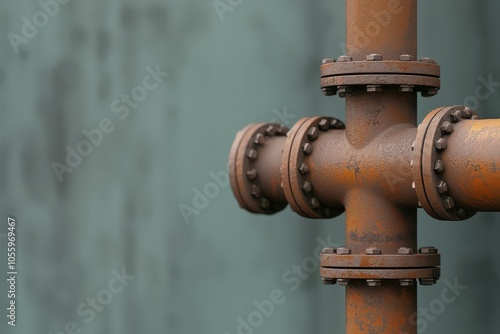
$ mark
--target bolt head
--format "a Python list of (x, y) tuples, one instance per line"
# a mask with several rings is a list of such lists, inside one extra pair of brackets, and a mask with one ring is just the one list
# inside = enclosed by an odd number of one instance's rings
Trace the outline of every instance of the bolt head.
[(266, 135), (271, 136), (273, 136), (275, 134), (276, 130), (274, 126), (273, 125), (269, 125), (266, 129), (265, 131)]
[(288, 129), (285, 125), (281, 124), (280, 124), (276, 130), (276, 135), (281, 136), (286, 135), (288, 131)]
[(333, 254), (337, 251), (333, 248), (329, 247), (326, 247), (322, 249), (322, 254)]
[(454, 208), (455, 207), (455, 203), (453, 199), (453, 198), (448, 196), (443, 200), (443, 204), (445, 208), (445, 209), (450, 210)]
[(343, 56), (338, 57), (337, 61), (340, 62), (349, 62), (353, 60), (352, 57), (345, 55), (341, 55)]
[(303, 146), (303, 151), (305, 155), (309, 155), (313, 152), (313, 148), (311, 144), (309, 143), (305, 143)]
[(401, 279), (400, 281), (400, 285), (404, 287), (411, 286), (413, 286), (415, 282), (413, 279)]
[(420, 279), (420, 284), (426, 286), (428, 286), (436, 284), (436, 279)]
[(345, 129), (345, 124), (342, 122), (336, 119), (331, 119), (330, 122), (330, 128), (335, 129)]
[(314, 197), (312, 198), (311, 198), (309, 202), (310, 206), (314, 209), (316, 209), (320, 207), (320, 203), (318, 199)]
[(413, 56), (406, 54), (402, 55), (400, 57), (401, 62), (402, 61), (413, 61), (415, 58)]
[(473, 114), (473, 113), (472, 109), (471, 109), (467, 107), (463, 110), (462, 115), (462, 117), (468, 119), (472, 118)]
[(413, 93), (414, 92), (414, 88), (416, 88), (412, 85), (400, 85), (399, 90), (401, 92)]
[(467, 209), (466, 211), (464, 208), (459, 208), (456, 210), (456, 214), (458, 218), (462, 219), (466, 219), (468, 215)]
[(331, 88), (322, 88), (323, 95), (326, 96), (331, 96), (335, 95), (335, 90)]
[(261, 191), (260, 187), (256, 185), (252, 185), (252, 189), (251, 194), (253, 197), (258, 198), (261, 196)]
[(338, 86), (338, 92), (340, 97), (344, 97), (352, 92), (352, 88), (347, 86)]
[(258, 173), (256, 169), (251, 169), (246, 172), (247, 178), (249, 180), (253, 180), (257, 178), (258, 174)]
[(369, 54), (371, 55), (367, 55), (366, 60), (369, 61), (381, 61), (383, 59), (382, 55), (378, 54)]
[(412, 248), (402, 247), (398, 249), (398, 254), (401, 255), (411, 255), (413, 254), (413, 250)]
[(422, 58), (418, 61), (431, 64), (437, 64), (437, 61), (433, 60), (435, 59), (424, 57), (426, 58)]
[(434, 170), (438, 173), (443, 173), (445, 170), (445, 166), (443, 161), (441, 160), (437, 160), (434, 165)]
[(258, 154), (256, 150), (252, 149), (250, 150), (249, 151), (247, 155), (248, 159), (253, 160), (255, 160), (257, 158)]
[(455, 123), (461, 121), (462, 117), (462, 112), (459, 110), (454, 110), (450, 115), (451, 120)]
[(312, 127), (308, 132), (308, 139), (312, 141), (314, 141), (318, 138), (319, 134), (318, 128), (314, 127)]
[(435, 144), (436, 149), (441, 150), (445, 150), (447, 147), (447, 142), (446, 138), (441, 138), (437, 140)]
[(268, 209), (272, 206), (271, 205), (270, 201), (266, 198), (262, 198), (260, 202), (260, 207), (263, 209)]
[(422, 96), (425, 97), (431, 97), (437, 95), (438, 91), (438, 89), (436, 88), (429, 88), (431, 89), (423, 90), (422, 92)]
[(309, 166), (304, 162), (300, 165), (299, 169), (298, 169), (301, 174), (304, 175), (308, 174), (310, 170)]
[(339, 279), (337, 280), (339, 285), (342, 286), (348, 286), (350, 281), (350, 279)]
[(312, 184), (308, 181), (306, 181), (303, 186), (302, 189), (302, 191), (305, 193), (303, 194), (308, 194), (312, 192), (313, 188)]
[(255, 136), (254, 143), (257, 145), (262, 145), (264, 143), (265, 139), (263, 134), (259, 133)]
[(437, 187), (437, 189), (440, 194), (444, 194), (448, 192), (449, 188), (448, 189), (448, 184), (444, 181), (440, 181)]
[(327, 131), (330, 127), (329, 120), (327, 119), (322, 119), (319, 123), (318, 125), (321, 131)]
[(450, 134), (454, 131), (454, 127), (452, 123), (448, 121), (446, 121), (442, 124), (441, 128), (441, 132), (444, 134)]
[(434, 247), (422, 247), (421, 249), (420, 247), (419, 253), (424, 254), (436, 254), (438, 253), (438, 249)]
[(371, 248), (366, 249), (366, 254), (369, 255), (378, 255), (382, 254), (382, 253), (381, 249), (373, 247)]
[(326, 58), (322, 60), (322, 64), (327, 64), (336, 62), (335, 61), (335, 59), (331, 58)]
[(377, 279), (368, 279), (370, 280), (366, 280), (368, 286), (373, 287), (381, 286), (382, 285), (382, 281)]
[(380, 85), (367, 85), (367, 92), (382, 92), (382, 86)]
[(322, 281), (324, 285), (335, 285), (337, 281), (336, 279), (330, 278), (324, 278), (323, 276)]
[(347, 255), (351, 254), (351, 249), (345, 247), (341, 247), (337, 249), (337, 254), (342, 255)]

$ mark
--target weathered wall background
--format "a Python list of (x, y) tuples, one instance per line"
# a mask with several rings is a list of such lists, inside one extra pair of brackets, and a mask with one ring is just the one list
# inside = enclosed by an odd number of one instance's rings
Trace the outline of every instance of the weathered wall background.
[[(6, 233), (7, 214), (15, 215), (19, 223), (18, 327), (7, 328), (5, 316), (5, 255), (0, 258), (1, 333), (60, 333), (73, 320), (84, 333), (127, 334), (145, 333), (206, 334), (237, 333), (238, 317), (246, 318), (256, 309), (252, 302), (268, 299), (272, 290), (281, 289), (286, 299), (254, 333), (344, 333), (344, 289), (323, 287), (316, 272), (291, 284), (291, 269), (313, 255), (319, 237), (340, 245), (344, 239), (342, 219), (320, 222), (303, 220), (289, 211), (272, 217), (253, 216), (239, 209), (228, 186), (224, 184), (212, 191), (219, 193), (186, 221), (179, 212), (179, 204), (193, 206), (194, 193), (213, 181), (210, 172), (223, 172), (234, 133), (248, 123), (275, 120), (292, 124), (302, 116), (322, 114), (343, 118), (343, 100), (323, 97), (319, 88), (319, 65), (322, 58), (340, 56), (345, 24), (343, 1), (278, 1), (245, 0), (224, 14), (221, 21), (211, 1), (158, 0), (73, 0), (63, 6), (16, 54), (7, 36), (11, 31), (20, 35), (24, 17), (30, 18), (42, 8), (35, 0), (0, 2), (0, 199), (0, 233)], [(453, 303), (423, 319), (419, 328), (426, 333), (494, 333), (500, 328), (500, 265), (498, 247), (500, 215), (483, 213), (466, 223), (436, 222), (420, 212), (420, 245), (437, 245), (443, 254), (442, 280), (436, 286), (420, 289), (419, 306), (429, 308), (441, 294), (447, 280), (469, 286)], [(419, 119), (435, 107), (462, 103), (475, 94), (479, 76), (500, 81), (499, 2), (464, 0), (420, 1), (419, 56), (435, 57), (442, 65), (442, 90), (437, 97), (420, 101)], [(103, 118), (109, 118), (115, 127), (88, 156), (59, 182), (50, 164), (65, 161), (67, 144), (73, 148), (84, 138), (82, 131), (96, 129)], [(158, 66), (169, 74), (127, 117), (113, 112), (112, 102), (142, 83), (148, 68)], [(136, 277), (91, 319), (76, 313), (77, 306), (100, 294), (118, 269)], [(500, 117), (500, 86), (477, 108), (482, 117)], [(0, 239), (1, 254), (5, 254), (5, 239)]]

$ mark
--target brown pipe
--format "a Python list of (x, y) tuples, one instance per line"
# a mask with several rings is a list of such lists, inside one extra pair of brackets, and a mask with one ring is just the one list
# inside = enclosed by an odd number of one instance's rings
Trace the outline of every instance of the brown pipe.
[(401, 55), (406, 54), (417, 57), (417, 0), (346, 0), (347, 24), (346, 23), (347, 46), (348, 54), (355, 60), (365, 60), (367, 54), (375, 53), (383, 55), (385, 60), (398, 60)]
[(446, 167), (444, 178), (448, 182), (450, 196), (454, 199), (458, 206), (475, 211), (500, 211), (500, 119), (489, 119), (487, 120), (470, 120), (460, 122), (454, 125), (454, 132), (449, 136), (447, 148), (442, 154)]
[(315, 153), (310, 157), (311, 181), (315, 186), (316, 195), (321, 202), (330, 207), (334, 207), (342, 203), (345, 207), (348, 190), (355, 188), (362, 188), (372, 192), (383, 198), (390, 199), (394, 204), (409, 208), (418, 208), (418, 200), (412, 186), (413, 178), (410, 164), (413, 157), (411, 147), (416, 135), (416, 128), (408, 124), (402, 124), (391, 128), (358, 150), (351, 146), (346, 137), (346, 131), (331, 131), (319, 137), (315, 143)]
[[(369, 54), (378, 54), (385, 60), (398, 60), (401, 55), (417, 56), (417, 0), (346, 0), (346, 11), (347, 53), (355, 60), (365, 60)], [(380, 247), (383, 254), (397, 254), (399, 247), (417, 248), (417, 210), (396, 204), (393, 199), (381, 197), (375, 189), (381, 184), (367, 184), (377, 176), (373, 176), (349, 190), (345, 200), (346, 212), (346, 247), (354, 253), (363, 254), (369, 247)], [(384, 282), (382, 289), (375, 288), (369, 291), (365, 285), (357, 282), (346, 289), (346, 334), (369, 333), (383, 334), (403, 332), (417, 334), (417, 328), (408, 321), (417, 309), (416, 287), (402, 287), (396, 282)], [(351, 95), (346, 95), (346, 136), (351, 146), (358, 150), (368, 146), (378, 136), (397, 124), (403, 123), (416, 126), (417, 114), (417, 99), (415, 93), (400, 94), (396, 87), (388, 88), (384, 86), (382, 92), (366, 92), (366, 87), (355, 88)], [(411, 149), (411, 145), (406, 147), (406, 153)]]

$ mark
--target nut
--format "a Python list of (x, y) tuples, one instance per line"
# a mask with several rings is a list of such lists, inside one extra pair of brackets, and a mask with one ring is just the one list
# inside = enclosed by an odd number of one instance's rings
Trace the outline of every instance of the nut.
[(254, 143), (257, 145), (262, 145), (264, 143), (265, 139), (263, 134), (259, 133), (255, 136)]
[(327, 119), (322, 119), (319, 123), (318, 125), (321, 131), (327, 131), (330, 127), (329, 120)]
[(369, 54), (371, 55), (367, 55), (366, 60), (369, 61), (381, 61), (383, 59), (382, 55), (378, 54)]
[(456, 122), (454, 123), (461, 121), (462, 117), (462, 112), (459, 110), (454, 110), (450, 115), (450, 120), (451, 118), (452, 122)]
[(366, 254), (369, 255), (378, 255), (382, 254), (382, 253), (381, 249), (373, 247), (371, 248), (366, 249)]
[(382, 281), (377, 279), (370, 279), (366, 280), (368, 286), (373, 287), (381, 286), (382, 285)]
[(275, 134), (276, 130), (274, 126), (273, 125), (269, 125), (266, 129), (265, 131), (266, 135), (271, 136), (273, 136)]
[(382, 92), (382, 86), (380, 85), (367, 85), (367, 92)]
[(420, 247), (419, 253), (424, 254), (436, 254), (438, 253), (438, 249), (434, 247), (422, 247), (421, 249)]
[(326, 247), (322, 249), (322, 253), (325, 254), (333, 254), (337, 251), (334, 248)]
[(326, 58), (322, 60), (322, 64), (334, 63), (335, 61), (335, 59), (331, 58)]
[(467, 209), (466, 211), (464, 208), (459, 208), (456, 210), (456, 214), (458, 218), (462, 219), (466, 219), (468, 215)]
[(406, 54), (402, 55), (400, 57), (401, 62), (402, 61), (413, 61), (414, 59), (414, 57), (410, 55)]
[(353, 58), (349, 56), (345, 55), (341, 55), (343, 56), (338, 57), (337, 61), (340, 62), (349, 62), (353, 60)]
[(350, 281), (350, 279), (338, 279), (338, 284), (341, 286), (348, 286)]
[(253, 197), (258, 198), (260, 197), (261, 193), (260, 187), (256, 185), (252, 185), (252, 189), (251, 194)]
[(302, 189), (302, 190), (304, 193), (305, 194), (309, 194), (312, 190), (312, 184), (308, 181), (306, 181), (303, 186)]
[(319, 200), (316, 198), (314, 197), (310, 199), (309, 203), (312, 208), (315, 209), (319, 208), (320, 206)]
[(447, 121), (446, 121), (442, 124), (441, 129), (442, 133), (445, 134), (450, 134), (454, 131), (454, 127), (452, 123)]
[(308, 165), (304, 162), (302, 162), (302, 163), (298, 169), (301, 174), (304, 175), (309, 173), (310, 169)]
[(413, 254), (413, 250), (412, 248), (402, 247), (398, 249), (398, 254), (401, 255), (409, 255)]
[(334, 93), (336, 93), (334, 89), (330, 88), (322, 88), (323, 95), (326, 96), (332, 96), (336, 94)]
[(437, 140), (435, 144), (436, 149), (441, 150), (445, 150), (447, 147), (447, 142), (446, 138), (441, 138)]
[(443, 200), (443, 204), (445, 208), (445, 209), (450, 210), (454, 208), (455, 207), (455, 203), (453, 199), (453, 198), (448, 196)]
[(312, 127), (308, 132), (308, 139), (312, 141), (316, 140), (318, 138), (319, 134), (318, 128), (314, 127)]
[(462, 114), (463, 118), (469, 119), (472, 118), (473, 114), (473, 112), (470, 108), (466, 107), (463, 111)]
[(440, 181), (437, 187), (437, 189), (440, 194), (444, 194), (448, 192), (449, 188), (448, 189), (448, 184), (444, 181)]
[(247, 178), (249, 180), (253, 180), (257, 178), (258, 174), (258, 173), (256, 169), (251, 169), (246, 172)]
[(437, 64), (437, 61), (433, 60), (435, 59), (424, 57), (426, 58), (422, 58), (418, 61), (431, 64)]
[(401, 92), (413, 93), (415, 88), (413, 85), (400, 85), (399, 90)]
[(260, 203), (260, 207), (264, 209), (269, 209), (271, 207), (271, 203), (270, 202), (267, 198), (262, 198), (264, 199), (261, 199)]
[(345, 129), (345, 124), (342, 122), (336, 119), (331, 119), (330, 122), (330, 128), (335, 129)]
[(345, 247), (341, 247), (337, 249), (337, 254), (342, 255), (347, 255), (351, 254), (351, 249)]
[(441, 160), (437, 160), (434, 165), (434, 170), (438, 173), (443, 173), (445, 170), (445, 166), (443, 161)]
[(337, 281), (336, 279), (330, 278), (324, 278), (323, 276), (322, 281), (324, 285), (335, 285)]
[(303, 146), (303, 151), (305, 155), (310, 155), (312, 153), (313, 149), (312, 145), (309, 143), (305, 143)]
[(431, 97), (437, 95), (438, 91), (438, 89), (436, 88), (428, 88), (430, 89), (422, 90), (422, 96), (425, 97)]
[(420, 279), (420, 284), (426, 286), (428, 286), (436, 284), (436, 279)]
[(286, 135), (288, 131), (288, 128), (284, 125), (282, 124), (281, 123), (276, 131), (276, 134), (280, 136)]
[(352, 90), (352, 88), (348, 86), (339, 86), (337, 87), (338, 91), (340, 97), (345, 97), (347, 95), (351, 94)]
[(404, 287), (411, 286), (413, 286), (415, 282), (413, 279), (401, 279), (400, 281), (400, 285)]
[(247, 156), (249, 160), (255, 160), (257, 158), (258, 154), (256, 150), (252, 149), (248, 152)]

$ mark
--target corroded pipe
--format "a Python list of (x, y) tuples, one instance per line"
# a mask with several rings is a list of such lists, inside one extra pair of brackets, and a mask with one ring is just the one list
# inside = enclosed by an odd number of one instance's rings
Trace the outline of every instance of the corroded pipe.
[(454, 131), (448, 138), (447, 146), (442, 155), (443, 161), (446, 165), (444, 180), (448, 183), (449, 193), (458, 206), (475, 211), (500, 211), (500, 119), (490, 119), (488, 120), (472, 120), (465, 122), (460, 122), (454, 125)]

